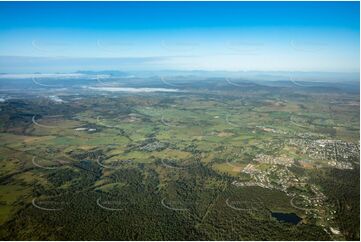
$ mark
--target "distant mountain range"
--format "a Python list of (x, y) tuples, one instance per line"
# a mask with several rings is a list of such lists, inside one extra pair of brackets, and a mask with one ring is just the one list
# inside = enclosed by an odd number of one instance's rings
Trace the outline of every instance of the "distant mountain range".
[(353, 82), (360, 82), (359, 73), (321, 72), (288, 72), (276, 71), (272, 72), (256, 71), (206, 71), (200, 70), (186, 71), (172, 70), (150, 71), (131, 71), (109, 70), (101, 70), (97, 71), (91, 70), (80, 70), (72, 73), (42, 73), (38, 72), (34, 73), (23, 73), (19, 74), (9, 73), (0, 73), (0, 79), (13, 79), (42, 78), (88, 78), (92, 79), (100, 76), (113, 78), (117, 77), (128, 78), (146, 78), (175, 77), (184, 79), (195, 78), (233, 78), (251, 81), (285, 81), (298, 82), (302, 81), (313, 82), (334, 82), (338, 83)]

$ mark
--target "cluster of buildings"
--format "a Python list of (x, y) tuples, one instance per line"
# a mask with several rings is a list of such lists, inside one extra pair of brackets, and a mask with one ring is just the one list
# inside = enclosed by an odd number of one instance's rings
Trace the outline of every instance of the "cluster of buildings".
[(331, 140), (323, 139), (325, 140), (296, 139), (290, 139), (289, 144), (300, 148), (302, 153), (315, 160), (323, 160), (328, 161), (327, 165), (340, 169), (353, 169), (353, 161), (359, 162), (359, 144), (351, 143), (339, 140)]
[[(324, 226), (328, 225), (329, 226), (333, 225), (332, 219), (333, 221), (336, 211), (334, 208), (326, 206), (326, 202), (327, 198), (318, 187), (307, 182), (308, 178), (306, 176), (298, 175), (290, 171), (290, 167), (295, 163), (293, 159), (284, 156), (276, 157), (263, 154), (258, 154), (255, 159), (242, 170), (242, 172), (249, 174), (251, 178), (249, 181), (233, 181), (232, 185), (239, 187), (258, 186), (263, 188), (281, 190), (291, 197), (290, 204), (297, 209), (303, 210), (309, 216), (320, 221), (320, 224)], [(358, 147), (347, 145), (344, 143), (340, 143), (340, 147), (341, 152), (349, 152), (351, 148), (353, 153)], [(325, 141), (317, 141), (312, 145), (317, 145), (320, 149), (328, 147), (335, 142)], [(329, 164), (333, 166), (338, 166), (342, 169), (349, 169), (347, 163), (338, 162), (335, 164)]]
[(257, 154), (254, 160), (255, 161), (261, 164), (263, 163), (267, 164), (282, 165), (289, 167), (294, 163), (294, 160), (291, 158), (283, 156), (277, 157), (276, 157), (269, 155), (261, 154)]
[(288, 159), (279, 161), (275, 161), (279, 159), (271, 159), (271, 157), (266, 155), (259, 155), (258, 160), (262, 158), (262, 162), (272, 165), (265, 169), (259, 169), (253, 164), (249, 164), (241, 171), (250, 175), (251, 179), (250, 181), (234, 181), (232, 184), (236, 186), (257, 186), (270, 189), (274, 189), (281, 190), (287, 192), (288, 188), (292, 186), (296, 186), (303, 181), (303, 180), (295, 176), (292, 172), (288, 170), (287, 166), (289, 166), (290, 162)]
[(151, 152), (152, 151), (158, 151), (163, 149), (166, 148), (166, 144), (156, 141), (155, 142), (149, 143), (145, 145), (140, 147), (139, 149), (143, 151)]

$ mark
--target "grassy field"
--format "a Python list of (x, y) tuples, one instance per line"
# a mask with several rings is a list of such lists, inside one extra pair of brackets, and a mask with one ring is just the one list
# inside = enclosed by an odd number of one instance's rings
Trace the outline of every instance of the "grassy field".
[[(347, 213), (343, 206), (352, 206), (343, 197), (327, 196), (327, 182), (315, 182), (312, 177), (315, 172), (321, 174), (326, 181), (331, 177), (323, 171), (330, 169), (342, 170), (346, 173), (359, 168), (359, 97), (356, 95), (315, 90), (296, 90), (298, 95), (290, 95), (287, 89), (254, 89), (246, 91), (234, 89), (225, 91), (221, 89), (216, 92), (194, 90), (190, 93), (178, 94), (121, 95), (114, 97), (103, 96), (95, 99), (84, 95), (79, 101), (60, 104), (46, 111), (41, 100), (25, 100), (28, 110), (10, 103), (0, 103), (2, 109), (0, 138), (2, 145), (0, 149), (0, 239), (145, 239), (207, 239), (212, 240), (267, 239), (349, 239), (350, 233), (335, 215), (334, 211), (345, 213), (350, 224), (356, 224), (359, 215)], [(303, 221), (297, 225), (281, 222), (271, 217), (271, 212), (295, 213)], [(292, 197), (307, 196), (298, 205), (303, 207), (306, 200), (319, 199), (322, 206), (314, 203), (309, 211), (292, 206)], [(340, 229), (341, 235), (332, 234), (330, 227)], [(43, 211), (32, 204), (33, 199), (37, 199)], [(107, 226), (104, 233), (97, 225)], [(84, 220), (84, 225), (74, 223), (80, 219)], [(120, 204), (126, 204), (126, 209), (120, 209)], [(62, 209), (55, 210), (58, 202)], [(35, 233), (41, 227), (41, 233)]]

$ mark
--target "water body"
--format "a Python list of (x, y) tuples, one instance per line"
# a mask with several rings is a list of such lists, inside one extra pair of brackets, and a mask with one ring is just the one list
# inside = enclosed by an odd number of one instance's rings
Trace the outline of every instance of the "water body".
[(116, 92), (127, 92), (136, 93), (147, 92), (145, 93), (154, 92), (179, 92), (179, 90), (178, 89), (160, 88), (139, 88), (121, 87), (88, 87), (89, 89), (101, 91)]
[(287, 213), (273, 212), (272, 211), (271, 216), (275, 218), (279, 221), (281, 222), (285, 222), (290, 223), (296, 225), (303, 219), (301, 218), (294, 213)]

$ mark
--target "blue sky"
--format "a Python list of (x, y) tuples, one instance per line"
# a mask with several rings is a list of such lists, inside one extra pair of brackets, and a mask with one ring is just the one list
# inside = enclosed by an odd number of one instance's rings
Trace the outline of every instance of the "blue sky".
[(182, 70), (277, 71), (290, 71), (359, 72), (359, 37), (360, 33), (359, 18), (359, 2), (353, 2), (50, 2), (0, 2), (0, 72), (68, 72), (83, 69), (153, 70), (172, 69)]

